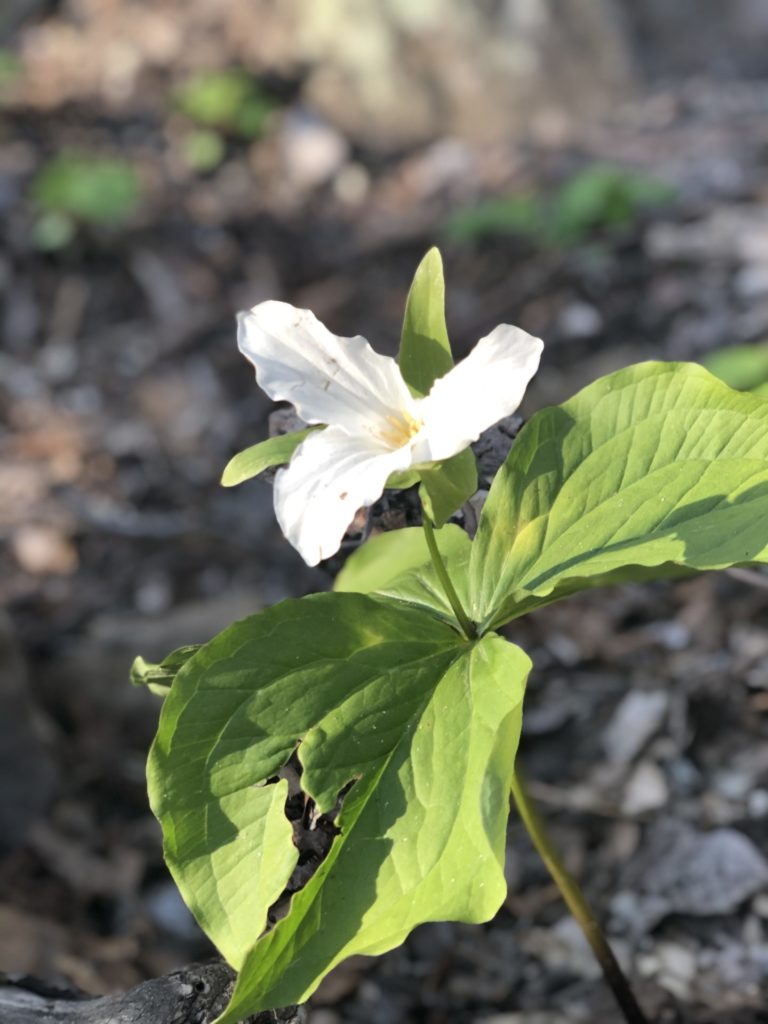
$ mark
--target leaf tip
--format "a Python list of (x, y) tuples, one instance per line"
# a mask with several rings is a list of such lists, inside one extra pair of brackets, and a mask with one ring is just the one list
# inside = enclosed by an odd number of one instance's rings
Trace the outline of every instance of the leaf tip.
[(443, 269), (443, 261), (441, 251), (437, 245), (433, 245), (427, 251), (420, 262), (417, 273), (422, 270), (431, 270), (442, 275)]
[(237, 469), (237, 462), (238, 456), (234, 456), (226, 465), (223, 470), (220, 479), (220, 486), (228, 488), (233, 487), (242, 482), (242, 478)]

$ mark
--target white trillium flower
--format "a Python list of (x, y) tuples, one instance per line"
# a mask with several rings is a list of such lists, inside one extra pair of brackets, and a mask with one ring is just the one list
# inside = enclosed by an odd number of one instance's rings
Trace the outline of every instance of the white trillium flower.
[(274, 400), (289, 400), (305, 423), (326, 425), (324, 429), (312, 432), (297, 448), (288, 467), (277, 471), (274, 488), (276, 517), (285, 536), (311, 567), (336, 552), (358, 508), (370, 506), (381, 496), (390, 475), (453, 456), (469, 446), (486, 428), (518, 409), (528, 383), (538, 367), (543, 343), (520, 329), (503, 323), (480, 341), (466, 358), (435, 382), (425, 398), (413, 397), (394, 359), (375, 352), (362, 336), (346, 338), (334, 336), (312, 313), (278, 301), (266, 301), (239, 315), (238, 348), (254, 364), (258, 385)]

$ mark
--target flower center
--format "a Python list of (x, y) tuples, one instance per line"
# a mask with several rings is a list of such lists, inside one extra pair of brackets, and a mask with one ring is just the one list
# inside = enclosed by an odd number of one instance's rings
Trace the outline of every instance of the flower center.
[(423, 425), (421, 421), (414, 419), (406, 410), (386, 416), (385, 421), (386, 425), (378, 432), (381, 439), (394, 450), (404, 446), (411, 438), (417, 434)]

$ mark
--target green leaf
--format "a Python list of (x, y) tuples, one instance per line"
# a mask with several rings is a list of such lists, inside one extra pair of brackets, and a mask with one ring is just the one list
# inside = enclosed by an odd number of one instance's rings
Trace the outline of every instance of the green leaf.
[(228, 463), (222, 474), (221, 484), (226, 487), (232, 487), (256, 476), (271, 467), (288, 463), (296, 449), (312, 430), (319, 429), (316, 427), (310, 427), (302, 430), (277, 436), (252, 446), (235, 455)]
[(549, 232), (553, 243), (561, 245), (575, 244), (585, 241), (594, 230), (623, 227), (632, 224), (644, 209), (668, 202), (674, 197), (674, 189), (666, 182), (607, 163), (595, 163), (586, 167), (563, 185), (553, 199), (550, 215)]
[(41, 210), (70, 216), (82, 222), (106, 225), (121, 223), (130, 217), (140, 202), (141, 192), (138, 176), (133, 167), (124, 160), (74, 152), (66, 152), (56, 156), (46, 164), (34, 180), (32, 186), (32, 198)]
[(420, 482), (420, 475), (418, 471), (414, 469), (391, 474), (386, 483), (386, 488), (404, 490)]
[(77, 226), (72, 217), (59, 211), (51, 210), (40, 215), (32, 226), (31, 238), (36, 248), (45, 252), (53, 252), (63, 248), (70, 244), (76, 236)]
[[(340, 819), (342, 830), (316, 875), (293, 900), (290, 914), (247, 955), (231, 1001), (219, 1024), (231, 1024), (249, 1012), (306, 1000), (330, 968), (352, 954), (378, 955), (400, 944), (413, 928), (428, 920), (459, 920), (476, 923), (491, 919), (507, 895), (503, 871), (508, 798), (520, 729), (524, 684), (531, 663), (521, 650), (494, 635), (468, 647), (449, 666), (436, 660), (417, 677), (411, 676), (411, 706), (401, 709), (387, 699), (373, 708), (368, 731), (359, 736), (359, 749), (378, 739), (374, 727), (386, 725), (383, 713), (398, 719), (398, 733), (358, 761), (362, 775), (347, 797)], [(311, 734), (304, 757), (307, 776), (329, 775), (334, 786), (347, 774), (329, 767), (342, 752), (320, 732)]]
[(486, 629), (610, 573), (613, 580), (648, 576), (645, 567), (680, 566), (700, 570), (768, 559), (768, 405), (763, 399), (731, 390), (698, 365), (648, 363), (630, 367), (598, 380), (561, 406), (539, 412), (523, 429), (493, 485), (481, 519), (471, 558), (471, 616)]
[[(163, 706), (158, 735), (149, 760), (151, 804), (163, 827), (166, 858), (185, 899), (220, 950), (241, 972), (232, 1003), (220, 1020), (232, 1022), (259, 1009), (303, 1001), (332, 966), (353, 953), (379, 953), (396, 945), (420, 922), (437, 919), (485, 921), (496, 912), (506, 892), (503, 870), (509, 787), (519, 735), (523, 691), (530, 663), (523, 652), (494, 635), (468, 645), (454, 630), (427, 613), (383, 598), (335, 593), (286, 602), (229, 628), (186, 662)], [(340, 793), (351, 784), (337, 822), (340, 832), (315, 876), (293, 899), (288, 915), (258, 942), (269, 908), (285, 886), (298, 856), (284, 812), (285, 783), (271, 781), (297, 746), (303, 769), (301, 785), (322, 813), (332, 813)]]
[(425, 512), (436, 526), (440, 526), (477, 491), (477, 468), (474, 453), (468, 448), (449, 459), (420, 469), (420, 474), (422, 483), (419, 494)]
[(549, 195), (522, 194), (492, 197), (455, 211), (445, 222), (444, 231), (453, 241), (470, 242), (492, 236), (518, 235), (543, 248), (585, 243), (595, 231), (630, 226), (646, 208), (669, 202), (674, 196), (674, 189), (662, 180), (606, 163), (595, 163), (585, 167)]
[(403, 377), (413, 391), (423, 396), (428, 393), (435, 379), (447, 373), (454, 365), (445, 320), (445, 290), (442, 260), (439, 250), (434, 246), (423, 258), (417, 269), (407, 298), (399, 354), (399, 364)]
[(443, 229), (447, 237), (456, 242), (463, 243), (476, 241), (491, 237), (518, 235), (539, 243), (544, 241), (546, 230), (545, 209), (541, 200), (533, 194), (520, 194), (488, 198), (458, 209), (449, 215), (444, 224)]
[(131, 667), (130, 674), (130, 683), (135, 686), (145, 686), (157, 696), (166, 697), (177, 674), (186, 663), (199, 649), (200, 645), (187, 645), (175, 650), (168, 655), (158, 664), (148, 662), (141, 656), (136, 657)]
[(200, 173), (205, 173), (211, 171), (220, 165), (226, 156), (226, 146), (221, 134), (217, 130), (198, 128), (183, 137), (181, 145), (182, 152), (185, 162), (194, 170)]
[(242, 69), (233, 68), (203, 72), (190, 77), (176, 92), (176, 102), (184, 114), (199, 125), (231, 131), (246, 138), (256, 138), (265, 133), (276, 106), (274, 100), (264, 93), (256, 79)]
[[(455, 617), (432, 565), (424, 533), (420, 527), (412, 527), (381, 534), (370, 539), (351, 555), (336, 578), (333, 589), (339, 592), (376, 593), (418, 605), (437, 614), (448, 622), (455, 623)], [(468, 535), (459, 526), (447, 525), (435, 532), (435, 538), (462, 603), (466, 601), (466, 584), (471, 545)]]
[(701, 360), (702, 364), (713, 374), (729, 386), (738, 390), (753, 391), (765, 386), (768, 381), (768, 344), (750, 344), (729, 346), (711, 352)]

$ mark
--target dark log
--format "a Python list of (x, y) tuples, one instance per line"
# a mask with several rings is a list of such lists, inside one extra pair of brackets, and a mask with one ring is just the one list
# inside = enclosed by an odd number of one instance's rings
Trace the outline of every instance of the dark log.
[[(57, 991), (26, 977), (0, 974), (0, 1023), (5, 1024), (211, 1024), (227, 1005), (234, 985), (235, 973), (220, 960), (206, 963), (189, 965), (159, 978), (147, 981), (123, 993), (100, 997), (88, 997), (79, 992)], [(305, 1019), (301, 1008), (291, 1007), (282, 1010), (262, 1012), (246, 1019), (245, 1024), (300, 1024)]]

